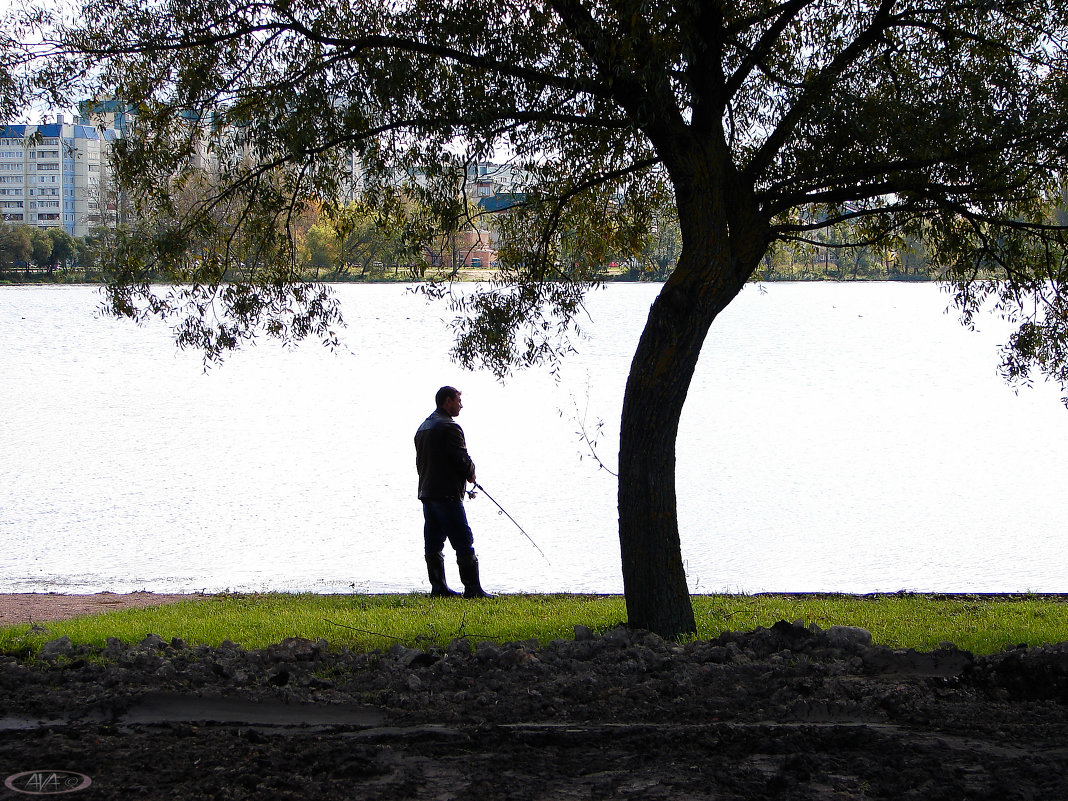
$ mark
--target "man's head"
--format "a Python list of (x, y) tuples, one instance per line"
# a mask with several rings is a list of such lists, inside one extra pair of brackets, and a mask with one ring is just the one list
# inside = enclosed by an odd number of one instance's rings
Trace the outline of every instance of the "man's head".
[(449, 416), (454, 417), (458, 415), (462, 407), (461, 396), (461, 392), (453, 387), (449, 386), (444, 386), (439, 389), (435, 396), (436, 408)]

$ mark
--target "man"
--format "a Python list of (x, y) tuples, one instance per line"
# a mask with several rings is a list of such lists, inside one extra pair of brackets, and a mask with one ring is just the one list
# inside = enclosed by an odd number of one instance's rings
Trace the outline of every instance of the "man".
[(445, 576), (443, 547), (447, 538), (456, 553), (457, 563), (466, 598), (492, 598), (480, 586), (478, 563), (473, 546), (473, 537), (462, 502), (467, 483), (476, 483), (475, 466), (468, 453), (462, 428), (453, 420), (462, 410), (461, 391), (445, 385), (435, 395), (436, 409), (419, 427), (415, 435), (416, 463), (419, 478), (418, 496), (423, 506), (425, 555), (432, 596), (445, 597), (461, 595), (448, 587)]

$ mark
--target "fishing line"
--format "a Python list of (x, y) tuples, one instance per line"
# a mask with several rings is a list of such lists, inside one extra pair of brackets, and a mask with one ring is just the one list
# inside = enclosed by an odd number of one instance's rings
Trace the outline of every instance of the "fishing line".
[[(476, 488), (486, 495), (489, 500), (496, 505), (500, 512), (506, 516), (532, 544), (545, 559), (547, 563), (551, 564), (548, 558), (537, 544), (523, 528), (518, 523), (493, 497), (480, 483), (473, 482)], [(470, 497), (474, 497), (474, 493), (468, 493)]]

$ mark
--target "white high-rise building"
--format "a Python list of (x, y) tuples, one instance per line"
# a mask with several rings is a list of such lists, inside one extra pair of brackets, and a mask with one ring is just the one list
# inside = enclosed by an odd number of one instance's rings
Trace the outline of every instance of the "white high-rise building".
[(42, 228), (61, 227), (71, 236), (83, 236), (96, 226), (114, 224), (114, 205), (107, 176), (107, 150), (120, 133), (116, 127), (101, 129), (81, 120), (69, 123), (60, 115), (55, 123), (34, 125), (0, 125), (0, 219), (11, 224), (23, 224)]

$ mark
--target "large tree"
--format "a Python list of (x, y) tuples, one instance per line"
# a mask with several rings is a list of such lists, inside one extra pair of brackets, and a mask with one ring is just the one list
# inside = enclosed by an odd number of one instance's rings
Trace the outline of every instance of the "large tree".
[[(517, 203), (498, 227), (505, 237), (499, 281), (466, 298), (467, 319), (458, 332), (457, 354), (464, 362), (501, 371), (554, 353), (596, 269), (596, 253), (641, 248), (666, 197), (674, 204), (681, 233), (682, 255), (652, 307), (631, 366), (622, 409), (619, 460), (619, 526), (629, 623), (669, 635), (694, 629), (677, 528), (675, 450), (678, 423), (700, 350), (711, 325), (777, 242), (803, 242), (844, 223), (865, 242), (920, 236), (930, 263), (952, 282), (965, 322), (988, 300), (1019, 323), (1004, 356), (1007, 374), (1024, 380), (1035, 367), (1066, 381), (1065, 233), (1053, 212), (1068, 161), (1068, 14), (1060, 3), (956, 0), (675, 0), (90, 0), (76, 25), (57, 27), (54, 52), (42, 77), (126, 100), (138, 114), (135, 132), (117, 151), (119, 173), (144, 205), (162, 205), (201, 149), (213, 149), (222, 181), (201, 205), (227, 204), (248, 231), (239, 249), (250, 289), (237, 293), (221, 334), (198, 323), (202, 345), (227, 347), (263, 323), (276, 333), (295, 323), (302, 334), (332, 314), (328, 300), (304, 289), (309, 307), (294, 318), (277, 315), (291, 306), (284, 242), (286, 214), (311, 199), (328, 203), (344, 191), (345, 161), (353, 153), (366, 173), (364, 193), (381, 200), (384, 213), (407, 191), (438, 214), (440, 227), (467, 225), (456, 187), (466, 162), (492, 157), (518, 166)], [(141, 234), (158, 249), (127, 248), (112, 292), (120, 313), (176, 313), (181, 303), (138, 284), (139, 264), (184, 265), (174, 273), (202, 293), (239, 290), (215, 284), (225, 247), (192, 269), (175, 255), (188, 233), (202, 240), (212, 214), (206, 213)], [(590, 259), (557, 260), (562, 235), (569, 253), (590, 253)]]

